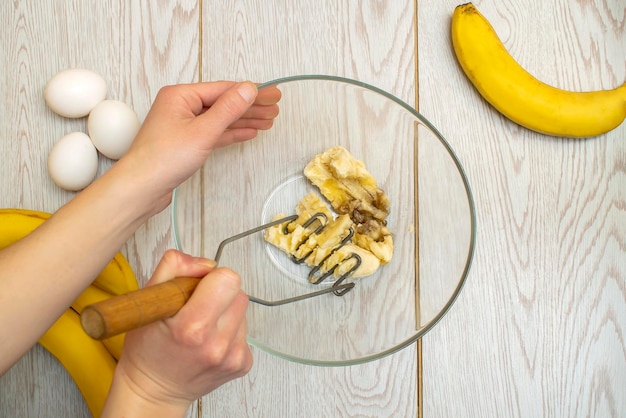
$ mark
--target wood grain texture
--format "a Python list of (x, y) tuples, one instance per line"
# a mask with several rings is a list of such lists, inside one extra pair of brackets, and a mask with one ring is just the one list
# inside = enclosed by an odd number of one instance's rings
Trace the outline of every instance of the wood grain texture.
[[(43, 101), (43, 89), (47, 80), (59, 71), (73, 67), (89, 68), (101, 74), (108, 83), (109, 98), (125, 101), (143, 118), (159, 88), (164, 85), (197, 80), (199, 39), (198, 35), (199, 7), (195, 1), (170, 2), (166, 5), (146, 1), (125, 3), (112, 1), (96, 2), (74, 0), (66, 2), (44, 1), (3, 2), (0, 6), (0, 21), (5, 29), (0, 34), (0, 72), (0, 109), (5, 116), (0, 123), (0, 149), (5, 157), (0, 167), (0, 205), (4, 207), (19, 207), (53, 212), (75, 195), (57, 188), (47, 174), (46, 161), (49, 150), (60, 137), (74, 130), (86, 131), (86, 119), (72, 120), (62, 118), (52, 113)], [(0, 379), (0, 416), (88, 417), (88, 411), (77, 388), (59, 364), (40, 347), (35, 347), (19, 363)], [(152, 219), (134, 235), (123, 250), (142, 284), (150, 276), (165, 249), (172, 247), (169, 213), (164, 212)], [(114, 163), (100, 156), (99, 175)], [(189, 414), (196, 416), (195, 404)]]
[[(626, 311), (626, 124), (601, 137), (584, 140), (567, 140), (539, 135), (524, 129), (503, 118), (478, 95), (455, 62), (449, 34), (450, 16), (457, 2), (421, 2), (418, 11), (420, 110), (433, 120), (456, 149), (468, 173), (476, 199), (478, 218), (478, 243), (475, 261), (466, 288), (448, 316), (423, 341), (424, 416), (583, 417), (587, 416), (620, 417), (626, 410), (626, 335)], [(621, 0), (581, 2), (481, 1), (475, 4), (491, 22), (515, 58), (541, 80), (572, 91), (615, 88), (626, 80), (626, 11)]]
[[(455, 1), (417, 2), (418, 56), (415, 52), (414, 2), (309, 2), (303, 1), (243, 2), (177, 1), (165, 3), (72, 0), (68, 2), (34, 1), (1, 2), (0, 112), (6, 116), (0, 124), (0, 148), (5, 159), (0, 165), (0, 205), (54, 211), (73, 196), (53, 185), (46, 173), (46, 155), (56, 140), (69, 131), (86, 129), (85, 120), (70, 121), (54, 116), (45, 106), (42, 95), (44, 83), (56, 72), (71, 66), (90, 67), (106, 77), (112, 97), (129, 102), (142, 118), (161, 85), (205, 79), (251, 79), (259, 81), (305, 73), (337, 74), (372, 83), (413, 104), (415, 93), (414, 69), (418, 61), (419, 109), (443, 132), (463, 162), (473, 189), (478, 211), (478, 247), (468, 283), (450, 313), (422, 340), (424, 416), (534, 416), (622, 416), (626, 408), (626, 262), (626, 124), (601, 137), (585, 140), (566, 140), (538, 135), (507, 121), (482, 100), (456, 65), (449, 37), (449, 22)], [(254, 348), (255, 365), (249, 375), (225, 385), (203, 399), (201, 407), (189, 410), (189, 416), (295, 417), (362, 416), (416, 416), (416, 350), (411, 347), (381, 360), (348, 368), (322, 368), (290, 363)], [(585, 90), (614, 87), (626, 81), (626, 11), (622, 0), (492, 1), (476, 1), (516, 59), (542, 80), (566, 89)], [(33, 349), (0, 379), (0, 416), (89, 416), (79, 392), (61, 366), (39, 346)], [(144, 225), (124, 248), (141, 282), (146, 281), (164, 250), (173, 245), (167, 210)], [(100, 173), (110, 167), (111, 161), (100, 159)]]

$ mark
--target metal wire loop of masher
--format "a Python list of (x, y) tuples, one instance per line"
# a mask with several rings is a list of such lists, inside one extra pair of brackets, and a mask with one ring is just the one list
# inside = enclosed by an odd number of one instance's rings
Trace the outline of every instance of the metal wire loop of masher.
[[(354, 266), (341, 276), (331, 287), (297, 296), (274, 301), (269, 301), (249, 295), (249, 300), (256, 303), (267, 306), (277, 306), (307, 299), (332, 292), (338, 296), (342, 296), (351, 290), (356, 285), (353, 283), (342, 284), (360, 265), (361, 259), (357, 254), (353, 254), (348, 258), (354, 258), (355, 262)], [(218, 264), (225, 246), (232, 242), (279, 224), (291, 222), (298, 218), (298, 215), (291, 215), (259, 226), (230, 237), (224, 240), (219, 244), (214, 260)], [(321, 213), (316, 213), (302, 226), (306, 228), (317, 220), (322, 219), (327, 222), (327, 216)], [(330, 270), (323, 275), (311, 283), (318, 284), (331, 275), (338, 266), (333, 266)], [(329, 257), (326, 257), (323, 261), (313, 268), (309, 275), (310, 278), (320, 270), (322, 264)], [(348, 236), (342, 240), (337, 249), (344, 245), (352, 236), (354, 232), (350, 227), (350, 232)], [(311, 234), (318, 233), (324, 228), (325, 224), (321, 221), (321, 226), (318, 226)], [(295, 262), (301, 262), (305, 259), (299, 260), (291, 259)], [(284, 227), (283, 234), (287, 231), (287, 226)]]

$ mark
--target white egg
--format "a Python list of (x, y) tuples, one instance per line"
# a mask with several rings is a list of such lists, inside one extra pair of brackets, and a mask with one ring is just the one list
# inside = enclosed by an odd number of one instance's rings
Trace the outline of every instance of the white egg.
[(51, 177), (58, 186), (69, 191), (77, 191), (86, 187), (93, 181), (96, 176), (98, 167), (98, 156), (97, 151), (90, 139), (87, 135), (81, 132), (73, 132), (62, 137), (53, 147), (48, 157), (48, 170)]
[(69, 118), (78, 118), (87, 116), (92, 109), (100, 102), (106, 98), (107, 92), (107, 88), (106, 81), (98, 74), (92, 71), (85, 69), (68, 69), (58, 73), (48, 81), (44, 89), (44, 97), (47, 104), (51, 110), (60, 115)]
[(122, 157), (129, 149), (140, 127), (140, 123), (137, 115), (131, 107), (120, 101), (112, 100), (104, 100), (97, 105), (91, 112), (88, 119), (88, 133), (94, 145), (102, 154), (111, 159), (116, 160)]

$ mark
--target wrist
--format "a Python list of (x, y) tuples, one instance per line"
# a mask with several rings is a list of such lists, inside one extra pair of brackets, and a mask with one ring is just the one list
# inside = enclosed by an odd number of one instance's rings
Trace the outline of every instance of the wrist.
[(125, 370), (123, 365), (118, 365), (101, 417), (103, 418), (123, 416), (127, 418), (151, 418), (156, 416), (179, 417), (184, 417), (191, 405), (191, 401), (182, 399), (167, 398), (158, 394), (153, 393), (150, 383), (137, 381), (130, 376)]
[(146, 167), (130, 156), (127, 158), (125, 157), (116, 162), (102, 178), (110, 183), (115, 194), (121, 195), (124, 199), (115, 199), (125, 202), (126, 205), (130, 205), (132, 210), (138, 217), (143, 218), (141, 223), (160, 212), (168, 206), (171, 200), (173, 188), (169, 188), (159, 182), (157, 174), (158, 170), (155, 168)]
[(106, 175), (111, 177), (112, 181), (119, 184), (118, 189), (123, 189), (128, 195), (126, 201), (133, 202), (146, 219), (164, 210), (171, 202), (173, 190), (179, 183), (170, 180), (171, 174), (168, 167), (151, 162), (151, 157), (140, 152), (130, 152), (115, 163)]

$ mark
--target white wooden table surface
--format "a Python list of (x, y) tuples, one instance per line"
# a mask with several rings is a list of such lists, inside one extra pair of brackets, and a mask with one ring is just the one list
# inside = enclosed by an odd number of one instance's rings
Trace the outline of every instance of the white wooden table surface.
[[(482, 100), (461, 72), (452, 52), (449, 34), (450, 15), (458, 2), (409, 0), (342, 2), (331, 1), (277, 0), (262, 2), (191, 0), (148, 2), (23, 0), (0, 4), (0, 206), (53, 211), (74, 196), (55, 187), (46, 172), (46, 156), (56, 140), (69, 131), (86, 129), (86, 120), (70, 121), (54, 116), (45, 106), (42, 95), (45, 82), (58, 71), (71, 67), (88, 67), (102, 74), (109, 84), (109, 97), (128, 102), (143, 119), (158, 89), (165, 84), (218, 79), (251, 79), (259, 81), (306, 73), (333, 74), (357, 79), (381, 87), (415, 106), (439, 128), (455, 150), (467, 172), (477, 205), (478, 241), (472, 270), (461, 296), (447, 316), (417, 344), (375, 362), (344, 368), (325, 368), (289, 363), (254, 348), (255, 366), (248, 376), (221, 387), (193, 407), (188, 416), (243, 417), (332, 417), (336, 416), (401, 417), (523, 417), (624, 416), (626, 409), (626, 122), (609, 134), (586, 140), (568, 140), (537, 135), (504, 119)], [(623, 0), (487, 1), (476, 1), (518, 61), (543, 81), (572, 90), (614, 88), (626, 81), (626, 6)], [(38, 345), (0, 379), (0, 417), (77, 417), (90, 415), (78, 391), (62, 367)], [(173, 245), (169, 210), (142, 226), (123, 248), (142, 283), (149, 277), (163, 251)], [(100, 173), (109, 168), (112, 162), (101, 158)]]

